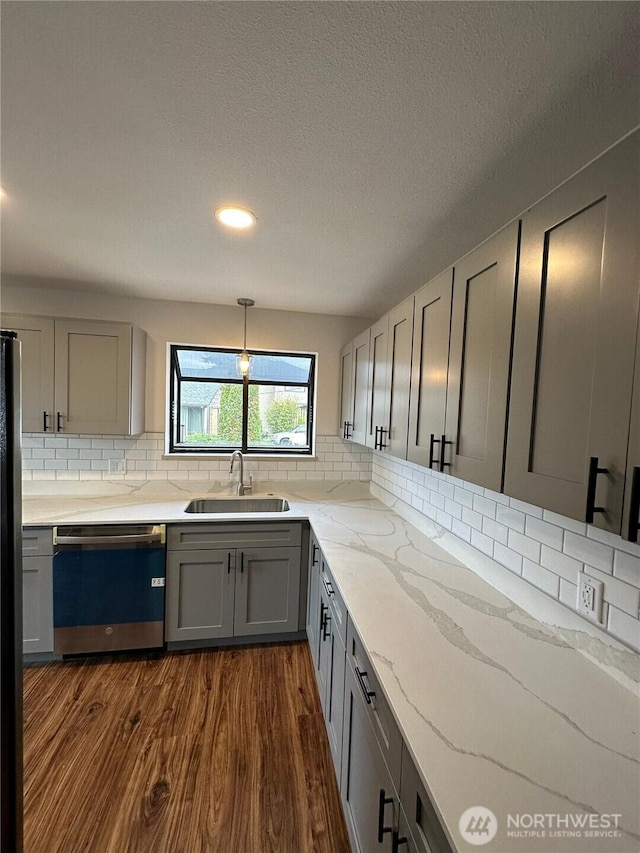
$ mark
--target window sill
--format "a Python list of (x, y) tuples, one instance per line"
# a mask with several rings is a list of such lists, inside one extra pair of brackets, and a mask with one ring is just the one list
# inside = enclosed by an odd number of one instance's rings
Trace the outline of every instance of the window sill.
[[(311, 454), (283, 453), (270, 454), (266, 453), (262, 454), (254, 453), (249, 454), (243, 454), (244, 462), (274, 460), (284, 462), (291, 460), (301, 461), (305, 460), (310, 461), (319, 461), (319, 456)], [(165, 451), (162, 456), (162, 460), (174, 460), (203, 461), (207, 460), (214, 461), (230, 461), (232, 453), (169, 453)]]

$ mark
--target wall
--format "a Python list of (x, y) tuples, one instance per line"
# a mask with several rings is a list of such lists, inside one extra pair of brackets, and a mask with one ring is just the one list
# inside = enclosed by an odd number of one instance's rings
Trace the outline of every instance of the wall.
[(378, 453), (373, 453), (372, 484), (381, 488), (510, 571), (514, 575), (570, 608), (575, 609), (578, 573), (583, 571), (604, 581), (604, 631), (640, 651), (640, 545), (630, 543), (605, 531), (444, 474)]
[[(108, 296), (83, 289), (66, 290), (48, 286), (41, 282), (31, 284), (7, 277), (2, 280), (2, 312), (129, 322), (147, 331), (146, 432), (164, 432), (165, 422), (166, 368), (166, 343), (171, 342), (237, 347), (242, 345), (243, 317), (240, 307)], [(268, 310), (255, 307), (248, 310), (247, 335), (249, 347), (318, 352), (317, 383), (316, 427), (318, 435), (332, 435), (338, 426), (339, 352), (343, 345), (371, 323), (369, 319)]]
[[(164, 433), (149, 432), (137, 438), (74, 435), (54, 436), (27, 434), (23, 435), (23, 481), (100, 481), (138, 483), (142, 481), (200, 481), (225, 485), (237, 481), (237, 471), (230, 477), (228, 455), (221, 459), (183, 459), (163, 457)], [(275, 458), (258, 460), (245, 457), (245, 483), (250, 475), (257, 481), (290, 481), (304, 481), (307, 489), (314, 480), (326, 486), (328, 482), (369, 481), (371, 477), (371, 451), (345, 441), (334, 435), (317, 435), (314, 459)], [(108, 472), (110, 459), (125, 460), (126, 472), (120, 475)], [(27, 486), (25, 493), (31, 493)]]

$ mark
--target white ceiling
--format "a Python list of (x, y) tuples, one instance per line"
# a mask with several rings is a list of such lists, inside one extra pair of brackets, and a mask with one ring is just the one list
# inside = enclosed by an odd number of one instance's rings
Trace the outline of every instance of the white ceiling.
[[(377, 317), (640, 123), (639, 4), (635, 2), (4, 2), (2, 6), (2, 183), (8, 195), (2, 210), (2, 273), (49, 286), (80, 287), (143, 297), (226, 303), (248, 295), (261, 307)], [(227, 201), (253, 209), (259, 224), (249, 235), (229, 234), (213, 221), (213, 209)]]

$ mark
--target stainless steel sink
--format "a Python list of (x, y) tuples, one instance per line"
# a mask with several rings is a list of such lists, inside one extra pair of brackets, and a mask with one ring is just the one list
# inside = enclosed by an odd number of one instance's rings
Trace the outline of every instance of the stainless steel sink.
[(185, 511), (191, 513), (249, 513), (272, 512), (286, 512), (290, 508), (287, 500), (280, 497), (238, 497), (193, 499), (187, 506)]

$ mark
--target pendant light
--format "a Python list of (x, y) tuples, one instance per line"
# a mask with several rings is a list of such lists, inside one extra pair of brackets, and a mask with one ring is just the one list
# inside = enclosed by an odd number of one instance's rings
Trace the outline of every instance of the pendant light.
[(244, 327), (243, 350), (241, 354), (236, 357), (236, 364), (238, 372), (244, 377), (248, 377), (249, 375), (253, 360), (253, 357), (248, 354), (247, 347), (247, 308), (252, 307), (255, 303), (253, 299), (247, 298), (239, 298), (236, 303), (244, 308)]

